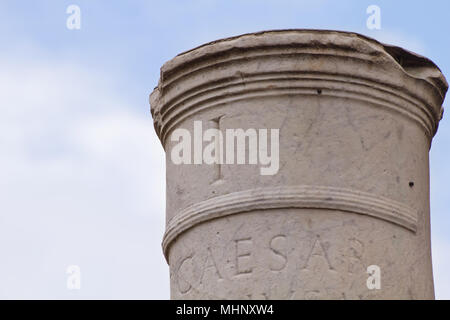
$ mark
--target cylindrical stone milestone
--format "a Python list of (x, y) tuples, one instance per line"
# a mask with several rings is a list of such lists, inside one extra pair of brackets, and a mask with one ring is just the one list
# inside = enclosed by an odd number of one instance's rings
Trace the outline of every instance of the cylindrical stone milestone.
[(166, 152), (167, 183), (166, 230), (163, 240), (163, 250), (170, 269), (171, 298), (176, 299), (434, 299), (430, 241), (429, 150), (443, 112), (442, 105), (448, 85), (439, 68), (428, 59), (395, 46), (386, 45), (356, 33), (312, 30), (281, 30), (247, 34), (212, 42), (180, 54), (162, 66), (160, 82), (149, 98), (156, 131)]

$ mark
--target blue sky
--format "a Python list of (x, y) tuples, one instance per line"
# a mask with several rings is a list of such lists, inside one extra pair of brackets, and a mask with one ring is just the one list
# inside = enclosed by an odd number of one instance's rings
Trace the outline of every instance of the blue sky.
[[(434, 61), (446, 76), (450, 75), (449, 1), (395, 1), (257, 0), (114, 1), (98, 0), (48, 1), (1, 0), (0, 5), (0, 253), (3, 260), (0, 266), (0, 298), (154, 298), (165, 299), (169, 297), (169, 273), (160, 248), (164, 225), (164, 153), (154, 133), (149, 110), (148, 95), (157, 83), (160, 66), (177, 54), (208, 41), (238, 34), (270, 29), (301, 28), (333, 29), (359, 32), (385, 42), (401, 46), (426, 56)], [(436, 297), (450, 300), (450, 218), (447, 211), (450, 151), (450, 118), (444, 116), (431, 151), (431, 178), (432, 236)], [(81, 266), (82, 290), (67, 290), (66, 285), (66, 267), (73, 264)], [(76, 3), (81, 9), (81, 30), (66, 29), (66, 7)], [(373, 3), (381, 8), (381, 30), (368, 30), (366, 8)]]

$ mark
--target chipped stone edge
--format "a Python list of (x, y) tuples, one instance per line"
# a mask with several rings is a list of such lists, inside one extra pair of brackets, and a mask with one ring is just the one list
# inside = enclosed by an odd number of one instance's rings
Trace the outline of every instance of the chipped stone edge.
[[(388, 63), (393, 68), (400, 70), (411, 79), (424, 82), (436, 91), (440, 97), (439, 105), (432, 106), (436, 113), (432, 137), (437, 130), (438, 124), (443, 115), (442, 103), (448, 88), (448, 83), (440, 70), (432, 61), (427, 58), (399, 47), (384, 44), (374, 39), (357, 33), (340, 31), (307, 29), (287, 29), (285, 30), (273, 30), (249, 33), (227, 38), (221, 39), (207, 43), (182, 53), (167, 62), (162, 66), (160, 79), (158, 85), (150, 95), (151, 112), (154, 119), (155, 129), (159, 137), (163, 137), (161, 129), (164, 125), (163, 116), (160, 111), (164, 104), (164, 88), (171, 74), (177, 74), (177, 70), (185, 68), (205, 58), (217, 56), (235, 49), (248, 50), (256, 48), (268, 48), (279, 45), (320, 46), (324, 47), (331, 46), (342, 49), (346, 49), (357, 54), (361, 54), (366, 57), (381, 55)], [(425, 105), (434, 104), (430, 102), (425, 102)], [(330, 39), (323, 36), (330, 36)]]

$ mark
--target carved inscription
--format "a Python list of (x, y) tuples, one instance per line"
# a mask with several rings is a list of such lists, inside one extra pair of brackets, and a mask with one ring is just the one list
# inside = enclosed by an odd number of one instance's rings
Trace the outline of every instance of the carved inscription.
[(219, 270), (218, 265), (212, 253), (212, 249), (208, 247), (205, 261), (203, 267), (201, 271), (200, 283), (202, 283), (206, 272), (212, 272), (218, 280), (223, 280), (223, 278)]
[(235, 258), (235, 265), (236, 275), (240, 275), (251, 274), (253, 270), (253, 268), (251, 265), (252, 237), (240, 239), (235, 240), (235, 247), (236, 251)]
[(176, 267), (175, 278), (176, 284), (180, 293), (182, 294), (186, 294), (192, 289), (192, 285), (190, 283), (186, 278), (187, 272), (183, 268), (183, 267), (188, 268), (188, 263), (192, 261), (193, 257), (193, 255), (189, 255), (181, 260), (177, 268)]
[[(254, 292), (244, 292), (242, 298), (259, 299), (269, 299), (282, 296), (286, 299), (320, 299), (326, 297), (337, 299), (349, 298), (344, 290), (335, 290), (334, 285), (343, 281), (350, 286), (357, 285), (361, 275), (365, 276), (364, 267), (364, 242), (352, 236), (346, 240), (346, 244), (338, 249), (320, 235), (309, 236), (301, 242), (290, 243), (291, 239), (289, 235), (279, 233), (265, 237), (265, 243), (250, 236), (240, 236), (224, 244), (227, 249), (225, 255), (223, 248), (208, 246), (187, 255), (175, 264), (173, 270), (174, 284), (179, 294), (186, 295), (193, 291), (198, 292), (209, 292), (205, 287), (214, 286), (218, 288), (225, 287), (228, 292), (237, 286), (235, 281), (251, 281), (251, 277), (256, 276), (255, 268), (262, 271), (266, 268), (268, 277), (278, 277), (286, 273), (289, 265), (289, 270), (297, 270), (292, 279), (279, 278), (290, 283), (289, 288), (285, 289), (285, 293), (279, 291), (275, 288), (268, 289), (263, 287), (256, 288)], [(317, 287), (317, 281), (329, 284), (331, 287)], [(337, 257), (333, 250), (341, 252)], [(345, 281), (344, 276), (350, 277)]]
[(329, 270), (334, 270), (329, 258), (328, 255), (326, 247), (322, 242), (319, 237), (316, 238), (314, 242), (312, 247), (307, 256), (305, 263), (301, 269), (304, 270), (308, 270), (310, 263), (316, 262), (312, 260), (321, 260), (317, 263), (323, 263), (324, 261)]
[[(215, 156), (217, 160), (215, 164), (214, 165), (215, 174), (212, 183), (215, 183), (219, 181), (223, 180), (222, 167), (223, 155), (221, 154), (215, 154)], [(218, 131), (216, 132), (220, 132), (221, 128), (221, 118), (224, 116), (220, 116), (218, 117), (210, 120), (210, 121), (212, 125), (210, 126)], [(220, 138), (219, 136), (216, 136), (214, 140), (215, 146), (214, 144), (214, 148), (215, 152), (220, 152), (222, 149)]]
[(272, 237), (270, 241), (269, 247), (272, 252), (272, 258), (273, 262), (271, 263), (270, 270), (273, 271), (278, 272), (283, 270), (286, 268), (288, 260), (287, 259), (287, 255), (285, 246), (286, 244), (286, 236), (284, 235), (277, 235), (273, 237)]

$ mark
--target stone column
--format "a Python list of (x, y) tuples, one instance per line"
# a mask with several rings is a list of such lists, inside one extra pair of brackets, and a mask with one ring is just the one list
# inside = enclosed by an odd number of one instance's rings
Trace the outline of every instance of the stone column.
[[(209, 43), (178, 55), (163, 65), (159, 83), (149, 98), (156, 131), (166, 152), (167, 180), (166, 231), (163, 241), (163, 250), (170, 267), (171, 298), (176, 299), (434, 299), (430, 243), (429, 150), (443, 112), (442, 104), (448, 85), (438, 67), (426, 58), (354, 33), (312, 30), (281, 30), (248, 34)], [(243, 129), (250, 137), (243, 142), (236, 139), (235, 154), (242, 145), (246, 153), (245, 164), (224, 160), (229, 156), (226, 130)], [(267, 149), (273, 153), (279, 150), (279, 162), (264, 172), (268, 165), (261, 156)], [(214, 142), (216, 162), (207, 161), (201, 154)], [(217, 134), (211, 139), (211, 132), (223, 133), (223, 149)], [(176, 129), (187, 129), (192, 136), (181, 135)], [(262, 150), (254, 149), (252, 132)], [(263, 129), (267, 129), (266, 149), (263, 142)], [(191, 148), (179, 148), (184, 140)], [(249, 160), (257, 151), (257, 162)], [(210, 128), (209, 138), (202, 135)], [(279, 138), (270, 134), (279, 130)]]

